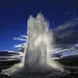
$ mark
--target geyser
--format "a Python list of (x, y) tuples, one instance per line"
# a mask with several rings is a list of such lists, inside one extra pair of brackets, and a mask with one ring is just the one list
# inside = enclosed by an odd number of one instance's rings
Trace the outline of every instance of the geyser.
[(25, 57), (24, 70), (28, 70), (25, 72), (32, 73), (39, 73), (37, 72), (42, 73), (48, 72), (52, 70), (52, 68), (55, 69), (60, 69), (59, 65), (53, 60), (52, 61), (49, 54), (49, 50), (52, 50), (53, 48), (54, 41), (53, 38), (52, 34), (49, 29), (49, 24), (41, 13), (39, 13), (35, 19), (34, 17), (30, 15), (29, 19), (28, 20), (28, 25), (27, 32), (28, 36), (26, 49), (25, 50), (25, 55), (26, 53)]
[(27, 23), (27, 36), (28, 36), (24, 52), (25, 54), (23, 60), (23, 66), (17, 70), (12, 74), (17, 74), (15, 75), (19, 74), (20, 76), (20, 74), (24, 76), (24, 75), (29, 74), (35, 74), (42, 73), (42, 74), (50, 72), (52, 73), (54, 70), (58, 70), (63, 71), (63, 70), (60, 64), (51, 59), (50, 55), (49, 54), (49, 50), (52, 50), (53, 48), (54, 41), (52, 31), (50, 33), (49, 26), (49, 22), (47, 22), (47, 21), (41, 13), (38, 13), (38, 14), (35, 19), (34, 17), (30, 15), (30, 16)]

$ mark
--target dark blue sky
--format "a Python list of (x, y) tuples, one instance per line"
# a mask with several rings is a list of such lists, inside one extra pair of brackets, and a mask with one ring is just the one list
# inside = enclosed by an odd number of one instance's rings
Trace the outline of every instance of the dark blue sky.
[[(14, 37), (19, 37), (20, 35), (24, 35), (26, 34), (27, 20), (30, 14), (34, 15), (34, 16), (38, 15), (36, 14), (41, 11), (44, 15), (50, 22), (50, 26), (51, 28), (55, 28), (58, 24), (62, 24), (63, 22), (63, 20), (68, 20), (71, 16), (73, 14), (71, 14), (67, 16), (65, 14), (69, 12), (76, 12), (77, 14), (78, 10), (78, 6), (77, 2), (78, 4), (77, 0), (0, 0), (0, 50), (4, 50), (9, 49), (7, 50), (11, 50), (15, 49), (13, 47), (14, 45), (22, 43), (23, 42), (18, 41), (14, 41), (13, 38)], [(55, 20), (58, 19), (58, 22), (54, 24), (52, 24), (54, 19)]]

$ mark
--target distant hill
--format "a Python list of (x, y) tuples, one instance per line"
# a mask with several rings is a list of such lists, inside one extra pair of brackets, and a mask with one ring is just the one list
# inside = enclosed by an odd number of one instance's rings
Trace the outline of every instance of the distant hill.
[(18, 53), (5, 51), (0, 51), (0, 56), (8, 56), (19, 55)]

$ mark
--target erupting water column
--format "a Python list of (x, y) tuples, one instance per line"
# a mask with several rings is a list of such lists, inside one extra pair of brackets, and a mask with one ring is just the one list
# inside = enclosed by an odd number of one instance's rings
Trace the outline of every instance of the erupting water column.
[(24, 66), (23, 68), (26, 73), (44, 73), (54, 70), (52, 69), (57, 69), (62, 70), (62, 69), (59, 64), (57, 64), (53, 59), (52, 61), (48, 51), (52, 49), (53, 49), (53, 42), (54, 42), (52, 34), (49, 30), (49, 24), (45, 19), (44, 17), (40, 12), (35, 19), (33, 16), (31, 16), (29, 17), (28, 22), (27, 35), (28, 33), (27, 45), (25, 51), (25, 57)]

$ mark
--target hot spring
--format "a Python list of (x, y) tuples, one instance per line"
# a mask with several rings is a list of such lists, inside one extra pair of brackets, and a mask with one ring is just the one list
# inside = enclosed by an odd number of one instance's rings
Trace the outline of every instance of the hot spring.
[[(23, 58), (23, 62), (22, 60), (23, 66), (21, 67), (17, 70), (15, 69), (17, 68), (12, 68), (17, 71), (14, 72), (13, 71), (13, 75), (16, 74), (14, 75), (20, 74), (18, 75), (22, 75), (24, 76), (28, 74), (40, 74), (51, 73), (55, 71), (63, 71), (63, 69), (60, 64), (51, 59), (49, 52), (51, 50), (53, 50), (54, 40), (54, 39), (53, 35), (52, 30), (49, 29), (49, 23), (44, 17), (41, 13), (37, 13), (39, 14), (35, 17), (34, 17), (30, 15), (29, 19), (28, 17), (27, 26), (27, 35), (28, 37), (26, 43), (24, 52), (25, 54)], [(10, 71), (11, 73), (11, 70)]]

